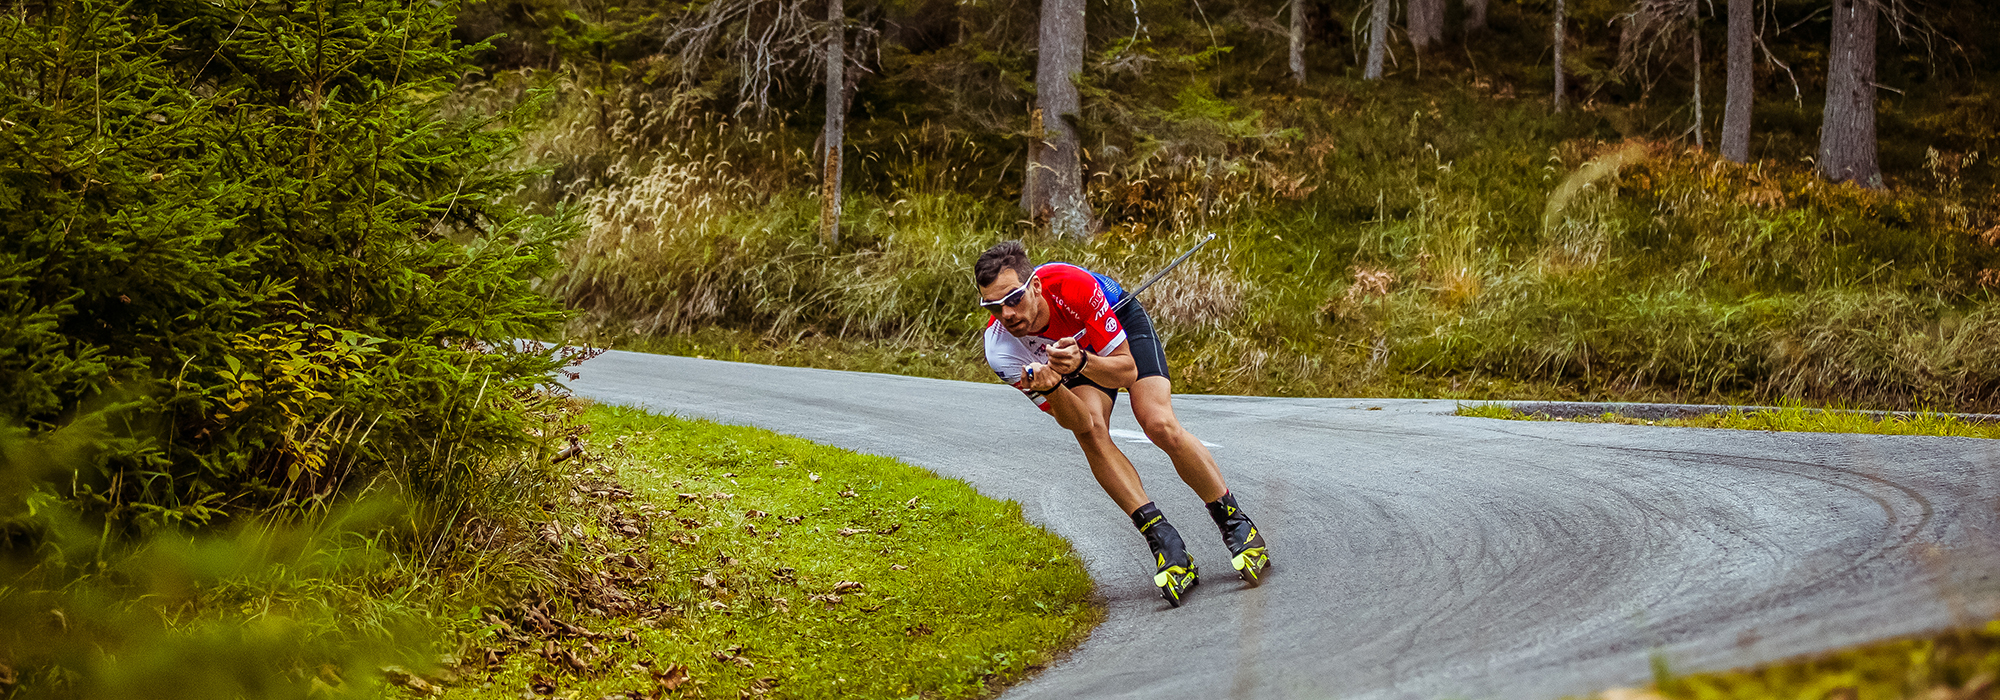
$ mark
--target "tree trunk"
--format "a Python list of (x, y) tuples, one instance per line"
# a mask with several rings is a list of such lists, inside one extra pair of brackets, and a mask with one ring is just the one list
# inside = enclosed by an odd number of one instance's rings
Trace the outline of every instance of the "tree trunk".
[(1705, 136), (1703, 102), (1703, 62), (1699, 18), (1699, 3), (1689, 3), (1689, 28), (1692, 46), (1693, 62), (1693, 127), (1696, 146), (1698, 150), (1705, 150)]
[(1306, 81), (1304, 55), (1305, 35), (1304, 0), (1291, 0), (1289, 65), (1294, 81), (1303, 86)]
[(1079, 111), (1079, 94), (1074, 80), (1082, 69), (1085, 34), (1085, 3), (1081, 0), (1043, 0), (1040, 22), (1036, 84), (1037, 99), (1030, 126), (1032, 137), (1027, 182), (1029, 216), (1044, 222), (1050, 232), (1061, 237), (1088, 237), (1092, 232), (1092, 219), (1084, 197), (1078, 137), (1071, 123)]
[(1747, 163), (1753, 100), (1752, 70), (1753, 28), (1753, 0), (1728, 0), (1728, 34), (1725, 114), (1723, 119), (1721, 139), (1721, 154), (1725, 159), (1739, 163)]
[(1407, 0), (1407, 23), (1409, 40), (1419, 52), (1443, 40), (1444, 0)]
[(846, 111), (844, 40), (844, 0), (827, 0), (828, 35), (825, 48), (826, 78), (825, 86), (826, 96), (822, 159), (821, 210), (821, 238), (829, 248), (838, 245), (840, 239), (839, 222), (842, 211), (841, 193), (843, 162), (844, 119)]
[(1566, 40), (1566, 0), (1555, 0), (1555, 7), (1553, 27), (1554, 63), (1553, 98), (1553, 110), (1559, 114), (1564, 111), (1565, 103), (1564, 45)]
[(1819, 152), (1819, 169), (1823, 177), (1834, 182), (1851, 181), (1866, 187), (1881, 188), (1882, 184), (1877, 157), (1875, 79), (1875, 44), (1879, 8), (1875, 0), (1834, 0), (1833, 34), (1829, 59), (1827, 92)]
[(1368, 57), (1364, 71), (1364, 80), (1379, 80), (1383, 75), (1392, 0), (1374, 0), (1370, 24), (1370, 36)]
[(1464, 0), (1464, 6), (1466, 13), (1464, 27), (1467, 32), (1481, 31), (1487, 27), (1487, 20), (1488, 0)]

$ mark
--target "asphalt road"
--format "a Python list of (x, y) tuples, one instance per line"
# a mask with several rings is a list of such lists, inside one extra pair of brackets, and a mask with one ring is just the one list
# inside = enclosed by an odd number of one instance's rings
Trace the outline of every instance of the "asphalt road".
[(1184, 535), (1207, 576), (1181, 609), (1168, 609), (1151, 584), (1151, 562), (1142, 538), (1092, 480), (1075, 441), (1007, 386), (611, 352), (584, 365), (573, 389), (597, 400), (775, 430), (864, 452), (894, 456), (1023, 504), (1027, 517), (1072, 541), (1109, 603), (1109, 618), (1077, 652), (1005, 698), (1553, 698), (1646, 681), (1656, 655), (1677, 671), (1722, 669), (1943, 627), (2000, 613), (2000, 442), (1955, 438), (1803, 434), (1493, 420), (1452, 416), (1452, 402), (1180, 396), (1174, 400), (1183, 424), (1211, 447), (1244, 508), (1266, 533), (1276, 564), (1264, 587), (1248, 589), (1228, 570), (1227, 553), (1198, 500), (1174, 475), (1166, 455), (1145, 442), (1122, 398), (1113, 423), (1153, 497)]

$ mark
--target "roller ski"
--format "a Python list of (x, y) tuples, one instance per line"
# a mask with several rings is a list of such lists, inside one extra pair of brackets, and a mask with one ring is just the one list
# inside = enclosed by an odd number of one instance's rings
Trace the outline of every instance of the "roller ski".
[(1184, 595), (1199, 582), (1198, 569), (1177, 531), (1164, 517), (1154, 503), (1147, 503), (1132, 514), (1133, 521), (1145, 538), (1153, 553), (1157, 569), (1154, 580), (1165, 600), (1173, 607), (1179, 607), (1182, 603)]
[(1243, 580), (1252, 586), (1260, 585), (1263, 572), (1271, 565), (1266, 544), (1252, 521), (1239, 510), (1232, 492), (1226, 492), (1222, 497), (1206, 505), (1212, 518), (1220, 530), (1226, 545), (1232, 555), (1231, 564)]

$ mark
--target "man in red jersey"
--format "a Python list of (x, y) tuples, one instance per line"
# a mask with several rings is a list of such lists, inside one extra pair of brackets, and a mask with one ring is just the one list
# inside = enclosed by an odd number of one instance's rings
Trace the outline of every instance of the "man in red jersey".
[(1179, 476), (1205, 503), (1232, 554), (1232, 566), (1253, 586), (1269, 561), (1266, 544), (1254, 524), (1241, 512), (1205, 445), (1179, 425), (1171, 405), (1172, 388), (1162, 347), (1143, 308), (1133, 299), (1115, 312), (1113, 308), (1126, 293), (1114, 280), (1064, 262), (1032, 266), (1020, 241), (1007, 241), (989, 248), (974, 264), (982, 307), (992, 314), (983, 334), (988, 364), (1002, 380), (1014, 385), (1075, 435), (1099, 484), (1141, 531), (1156, 557), (1155, 582), (1168, 602), (1178, 606), (1185, 591), (1198, 583), (1198, 571), (1178, 534), (1144, 492), (1137, 472), (1109, 434), (1110, 415), (1120, 388), (1131, 393), (1132, 412), (1150, 441), (1169, 455)]

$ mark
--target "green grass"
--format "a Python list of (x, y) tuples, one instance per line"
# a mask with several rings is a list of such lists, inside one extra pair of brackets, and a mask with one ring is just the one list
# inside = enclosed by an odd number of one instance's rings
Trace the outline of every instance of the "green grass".
[(1509, 420), (1552, 421), (1789, 432), (1807, 432), (2000, 438), (2000, 424), (1967, 421), (1953, 415), (1925, 411), (1897, 414), (1881, 414), (1835, 409), (1824, 409), (1795, 404), (1766, 409), (1733, 409), (1725, 413), (1653, 420), (1607, 412), (1600, 415), (1563, 418), (1540, 413), (1525, 413), (1504, 404), (1461, 404), (1455, 415)]
[[(671, 684), (712, 698), (771, 693), (788, 697), (978, 697), (1028, 676), (1080, 641), (1101, 616), (1089, 578), (1065, 541), (1024, 521), (1017, 503), (986, 499), (969, 486), (887, 458), (862, 455), (760, 430), (664, 417), (619, 407), (592, 407), (583, 417), (592, 430), (585, 464), (553, 530), (599, 589), (521, 606), (592, 631), (535, 633), (535, 616), (511, 612), (471, 648), (448, 697), (515, 699), (538, 683), (557, 696), (595, 698), (624, 692), (644, 696)], [(489, 669), (475, 669), (489, 650), (503, 661)]]
[(1642, 700), (1900, 700), (1908, 698), (1955, 699), (1993, 698), (2000, 675), (2000, 622), (1991, 622), (1980, 628), (1968, 628), (1927, 638), (1894, 640), (1746, 669), (1674, 677), (1666, 674), (1646, 693), (1603, 693), (1597, 697)]

